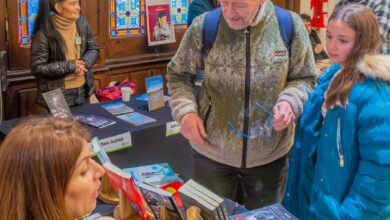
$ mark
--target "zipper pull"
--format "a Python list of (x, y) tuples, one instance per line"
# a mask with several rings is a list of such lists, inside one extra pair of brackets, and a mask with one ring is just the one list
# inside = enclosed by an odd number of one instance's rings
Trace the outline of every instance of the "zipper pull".
[(339, 160), (340, 164), (340, 167), (344, 167), (344, 158), (341, 154)]
[(249, 34), (250, 32), (250, 27), (247, 27), (244, 31), (243, 33), (245, 34)]

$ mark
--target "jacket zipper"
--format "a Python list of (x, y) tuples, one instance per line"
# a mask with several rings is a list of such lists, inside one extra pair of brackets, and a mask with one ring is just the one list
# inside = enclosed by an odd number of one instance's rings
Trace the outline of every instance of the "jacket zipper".
[(212, 103), (210, 99), (209, 104), (208, 109), (207, 109), (204, 121), (204, 126), (206, 133), (207, 131), (207, 121), (209, 117), (210, 111), (211, 113)]
[(339, 165), (340, 167), (344, 167), (344, 157), (341, 141), (341, 131), (340, 118), (338, 118), (337, 123), (337, 147), (339, 159)]
[[(246, 36), (246, 63), (245, 84), (245, 91), (244, 112), (244, 117), (243, 132), (246, 134), (250, 134), (248, 133), (249, 129), (249, 107), (250, 87), (250, 71), (251, 69), (250, 64), (251, 60), (250, 53), (250, 27), (248, 27), (244, 32)], [(241, 167), (246, 169), (247, 165), (246, 163), (247, 157), (247, 148), (248, 140), (247, 138), (243, 138), (243, 148), (242, 163)]]

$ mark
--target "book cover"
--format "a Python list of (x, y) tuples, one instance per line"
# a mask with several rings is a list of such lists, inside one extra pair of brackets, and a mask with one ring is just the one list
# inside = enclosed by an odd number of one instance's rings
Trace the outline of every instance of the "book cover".
[(119, 192), (118, 191), (120, 188), (124, 194), (131, 204), (139, 213), (139, 215), (145, 219), (147, 219), (147, 213), (143, 202), (143, 198), (140, 192), (139, 192), (131, 175), (125, 172), (124, 171), (113, 164), (109, 162), (103, 164), (104, 169), (105, 167), (107, 177), (108, 177), (110, 183), (115, 192)]
[(175, 38), (174, 28), (171, 13), (171, 6), (169, 0), (145, 0), (146, 7), (147, 27), (147, 33), (148, 45), (151, 46), (163, 44), (172, 43), (176, 41)]
[(156, 219), (161, 219), (161, 213), (162, 207), (165, 207), (165, 209), (168, 213), (172, 220), (173, 219), (185, 219), (182, 212), (181, 212), (175, 199), (173, 193), (171, 193), (162, 189), (153, 186), (146, 183), (141, 183), (139, 186), (141, 192), (144, 197), (144, 198), (156, 217)]
[(181, 209), (185, 208), (184, 207), (181, 201), (178, 191), (183, 184), (179, 181), (176, 181), (172, 182), (162, 186), (160, 186), (160, 188), (173, 194), (174, 197), (177, 203), (179, 208)]
[(163, 163), (159, 164), (156, 164), (136, 167), (128, 168), (124, 169), (124, 171), (128, 173), (133, 177), (135, 182), (137, 185), (141, 183), (142, 182), (148, 183), (156, 186), (160, 186), (165, 185), (172, 182), (177, 181), (183, 182), (183, 180), (177, 176), (168, 163)]
[(165, 106), (163, 88), (163, 79), (161, 75), (160, 75), (148, 78), (145, 79), (145, 81), (147, 94), (148, 100), (148, 105), (149, 111), (155, 110), (161, 108)]
[(101, 164), (109, 163), (111, 162), (107, 154), (100, 144), (100, 140), (96, 137), (94, 137), (91, 141), (92, 150), (95, 152), (99, 159)]
[(103, 117), (95, 115), (89, 114), (86, 115), (82, 114), (73, 114), (72, 118), (77, 121), (84, 124), (97, 128), (102, 128), (115, 124), (116, 122), (117, 121), (113, 120)]
[(134, 112), (134, 109), (133, 109), (125, 104), (121, 101), (115, 101), (113, 102), (109, 102), (100, 104), (100, 106), (109, 112), (113, 115), (117, 115), (122, 114)]
[(230, 216), (230, 220), (257, 220), (261, 219), (272, 220), (298, 220), (298, 218), (297, 218), (287, 211), (280, 203), (275, 204), (257, 209), (247, 212), (242, 213), (237, 215)]
[(45, 101), (46, 102), (51, 114), (55, 117), (62, 118), (66, 118), (70, 119), (72, 118), (72, 114), (62, 92), (60, 88), (47, 92), (42, 94)]
[(153, 122), (157, 121), (155, 119), (139, 113), (138, 112), (134, 112), (132, 113), (116, 116), (120, 119), (130, 123), (133, 125), (137, 126)]

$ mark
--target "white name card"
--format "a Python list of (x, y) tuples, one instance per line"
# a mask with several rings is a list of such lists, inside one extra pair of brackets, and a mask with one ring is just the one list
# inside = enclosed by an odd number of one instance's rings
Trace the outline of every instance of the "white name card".
[(100, 140), (101, 145), (103, 149), (107, 152), (111, 152), (119, 150), (132, 146), (131, 136), (130, 132), (126, 132), (121, 134)]
[(179, 123), (175, 121), (171, 121), (171, 122), (166, 123), (166, 135), (167, 137), (173, 135), (180, 133), (180, 125)]

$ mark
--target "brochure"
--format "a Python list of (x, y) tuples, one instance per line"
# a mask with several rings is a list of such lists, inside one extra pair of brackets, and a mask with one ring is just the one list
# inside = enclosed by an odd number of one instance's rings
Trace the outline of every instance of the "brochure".
[(157, 121), (155, 119), (139, 113), (135, 112), (132, 113), (116, 116), (120, 119), (128, 122), (136, 126), (142, 125), (148, 123)]
[(116, 122), (117, 121), (113, 120), (103, 117), (90, 114), (85, 115), (83, 114), (73, 114), (72, 118), (77, 121), (80, 121), (78, 122), (97, 128), (102, 128), (115, 124)]
[(148, 105), (149, 111), (155, 110), (161, 108), (165, 106), (164, 98), (163, 85), (163, 79), (161, 75), (160, 75), (148, 78), (145, 79), (147, 95), (148, 99)]
[(99, 105), (103, 108), (109, 112), (113, 115), (125, 114), (126, 113), (134, 112), (134, 109), (133, 109), (125, 104), (121, 101), (116, 101), (112, 102), (109, 102), (101, 104)]

